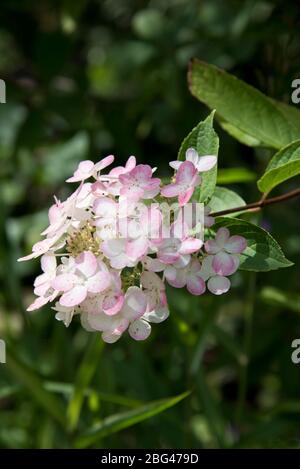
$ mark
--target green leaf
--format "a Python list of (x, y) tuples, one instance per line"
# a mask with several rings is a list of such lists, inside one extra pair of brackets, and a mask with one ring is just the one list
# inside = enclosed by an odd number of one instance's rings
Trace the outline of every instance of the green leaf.
[(49, 415), (53, 418), (65, 428), (65, 413), (60, 401), (50, 393), (44, 389), (43, 383), (35, 371), (26, 364), (20, 361), (12, 354), (11, 350), (7, 350), (7, 363), (6, 365), (8, 369), (17, 379), (24, 386), (30, 391), (31, 397), (39, 403)]
[(230, 123), (224, 120), (222, 120), (218, 115), (219, 122), (221, 126), (227, 133), (240, 142), (248, 146), (255, 147), (259, 146), (263, 146), (263, 142), (244, 132), (239, 129)]
[[(219, 139), (213, 127), (214, 110), (206, 119), (198, 124), (183, 141), (179, 150), (178, 157), (179, 160), (185, 160), (185, 154), (187, 149), (191, 147), (195, 148), (200, 156), (209, 155), (218, 155), (219, 143)], [(208, 171), (201, 174), (202, 180), (202, 184), (195, 192), (192, 199), (202, 203), (207, 203), (214, 191), (216, 185), (217, 175), (217, 164), (215, 167)]]
[(240, 235), (245, 237), (247, 241), (247, 248), (241, 255), (240, 269), (243, 270), (254, 271), (258, 272), (275, 270), (281, 268), (288, 267), (294, 265), (284, 255), (280, 247), (273, 237), (266, 231), (260, 227), (246, 221), (234, 218), (218, 217), (214, 226), (214, 228), (227, 227), (229, 230), (231, 235)]
[[(209, 207), (210, 207), (212, 212), (217, 212), (232, 208), (244, 206), (245, 202), (237, 193), (229, 189), (217, 186), (211, 199), (209, 203)], [(236, 216), (240, 212), (235, 212), (235, 214), (231, 214), (227, 215), (232, 217)]]
[[(243, 143), (248, 139), (248, 144), (255, 145), (259, 143), (263, 145), (279, 149), (293, 141), (300, 138), (300, 131), (299, 127), (295, 125), (279, 105), (259, 91), (242, 81), (220, 69), (214, 66), (198, 60), (193, 60), (190, 65), (188, 77), (190, 90), (193, 95), (212, 109), (216, 109), (217, 117), (221, 119), (221, 124), (225, 122), (230, 125), (235, 133), (235, 137)], [(250, 139), (254, 139), (252, 143)]]
[(242, 167), (236, 167), (234, 168), (218, 169), (217, 184), (227, 184), (244, 183), (251, 182), (255, 181), (257, 177), (256, 173), (246, 168)]
[(129, 411), (123, 413), (119, 413), (108, 417), (103, 420), (97, 425), (84, 434), (83, 434), (76, 440), (75, 445), (78, 448), (87, 448), (97, 443), (102, 438), (134, 425), (140, 422), (150, 418), (158, 414), (175, 405), (179, 402), (187, 397), (190, 393), (190, 390), (175, 397), (154, 401)]
[(74, 392), (70, 401), (67, 412), (68, 428), (73, 431), (77, 426), (79, 419), (81, 410), (85, 396), (85, 392), (93, 377), (99, 364), (99, 359), (103, 349), (103, 342), (98, 335), (91, 336), (91, 341), (88, 347), (78, 370), (75, 382)]
[(257, 184), (260, 191), (264, 193), (269, 192), (275, 187), (285, 181), (299, 174), (300, 174), (300, 139), (288, 145), (275, 154), (269, 163), (264, 174), (259, 180)]
[(262, 301), (273, 306), (281, 307), (295, 312), (300, 314), (300, 295), (289, 291), (284, 291), (274, 287), (268, 286), (265, 286), (260, 293), (260, 297)]

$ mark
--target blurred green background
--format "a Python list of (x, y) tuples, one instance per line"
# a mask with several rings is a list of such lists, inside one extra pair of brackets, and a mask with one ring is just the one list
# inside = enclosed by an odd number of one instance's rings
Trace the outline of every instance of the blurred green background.
[[(140, 162), (158, 165), (162, 176), (169, 174), (168, 162), (175, 159), (181, 140), (209, 112), (188, 93), (186, 75), (189, 59), (196, 57), (224, 68), (273, 97), (290, 103), (292, 79), (300, 76), (300, 49), (299, 8), (296, 2), (279, 1), (157, 0), (147, 1), (121, 0), (64, 0), (60, 1), (0, 0), (0, 76), (7, 84), (7, 104), (0, 104), (0, 159), (1, 245), (0, 338), (6, 340), (9, 354), (7, 364), (0, 364), (0, 448), (70, 448), (75, 446), (78, 435), (113, 414), (135, 411), (146, 403), (192, 390), (191, 394), (175, 406), (158, 415), (118, 432), (102, 433), (93, 446), (130, 448), (300, 447), (300, 366), (291, 363), (291, 341), (300, 336), (300, 310), (299, 275), (300, 267), (299, 200), (266, 209), (252, 220), (267, 226), (296, 266), (285, 270), (263, 274), (235, 274), (234, 287), (225, 297), (192, 297), (185, 291), (168, 289), (171, 313), (167, 322), (153, 327), (153, 333), (145, 343), (136, 343), (124, 336), (116, 345), (102, 347), (98, 336), (85, 332), (75, 320), (68, 329), (55, 320), (50, 307), (31, 314), (23, 312), (32, 299), (32, 283), (39, 270), (38, 260), (19, 265), (15, 260), (29, 251), (47, 222), (47, 211), (54, 193), (63, 199), (69, 193), (64, 181), (83, 158), (97, 160), (110, 153), (116, 154), (118, 165), (134, 153)], [(262, 173), (271, 154), (269, 150), (255, 150), (239, 144), (215, 125), (221, 144), (219, 162), (221, 169), (245, 168), (248, 175), (233, 182), (230, 173), (221, 171), (219, 182), (234, 189), (249, 202), (259, 199), (255, 179)], [(298, 186), (297, 179), (283, 185), (283, 192)]]

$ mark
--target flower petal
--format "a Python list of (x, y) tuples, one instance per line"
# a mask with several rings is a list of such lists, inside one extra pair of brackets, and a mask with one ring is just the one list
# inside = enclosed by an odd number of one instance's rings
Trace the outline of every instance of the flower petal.
[(225, 247), (226, 251), (233, 254), (238, 254), (242, 252), (246, 249), (247, 245), (247, 241), (244, 237), (237, 235), (235, 235), (230, 237), (228, 241), (226, 242)]
[(66, 293), (63, 294), (60, 299), (59, 302), (62, 306), (65, 306), (70, 307), (78, 305), (83, 302), (87, 295), (87, 291), (86, 287), (81, 285), (77, 285)]
[(196, 238), (191, 237), (186, 239), (182, 242), (179, 250), (180, 254), (189, 254), (193, 253), (197, 251), (202, 247), (203, 243), (203, 241), (197, 238)]
[(149, 244), (147, 239), (142, 237), (141, 237), (134, 240), (131, 240), (127, 242), (126, 249), (126, 254), (132, 259), (138, 259), (145, 255), (147, 253), (148, 245)]
[(204, 281), (200, 276), (194, 275), (189, 275), (187, 278), (187, 289), (191, 294), (196, 295), (201, 295), (205, 292), (206, 288), (205, 282)]
[(180, 185), (185, 185), (190, 183), (195, 175), (197, 174), (197, 171), (193, 163), (189, 161), (184, 161), (186, 162), (183, 162), (178, 171), (176, 175), (176, 183)]
[(170, 285), (176, 288), (183, 288), (186, 284), (187, 274), (186, 269), (176, 269), (176, 268), (172, 266), (168, 266), (165, 270), (165, 277)]
[(216, 295), (220, 295), (226, 293), (230, 288), (231, 283), (229, 279), (223, 276), (215, 276), (211, 278), (210, 278), (207, 284), (207, 286), (210, 292)]
[(231, 275), (236, 271), (237, 267), (236, 261), (234, 257), (224, 251), (221, 251), (215, 255), (212, 262), (212, 266), (216, 274), (220, 275), (227, 276)]
[(175, 170), (178, 170), (181, 165), (184, 162), (176, 160), (174, 161), (169, 162), (169, 166)]
[(205, 242), (205, 249), (208, 254), (217, 254), (221, 249), (219, 245), (217, 244), (215, 240), (209, 240)]
[(50, 298), (48, 297), (37, 297), (34, 302), (28, 306), (27, 311), (30, 312), (40, 308), (49, 302)]
[(176, 197), (180, 193), (181, 187), (177, 184), (171, 184), (164, 186), (161, 190), (161, 194), (165, 197)]
[(138, 341), (147, 339), (149, 336), (151, 332), (151, 328), (150, 324), (146, 321), (142, 319), (139, 319), (135, 321), (129, 326), (129, 333), (132, 338)]
[(189, 161), (193, 163), (196, 168), (199, 158), (198, 152), (193, 148), (192, 147), (188, 149), (187, 150), (185, 156), (187, 161)]
[(94, 166), (95, 171), (99, 171), (105, 168), (111, 164), (113, 163), (114, 159), (114, 155), (108, 155), (108, 156), (102, 159), (102, 160), (95, 164), (95, 168)]
[(165, 321), (169, 316), (169, 311), (168, 307), (163, 307), (161, 308), (157, 308), (157, 309), (150, 312), (145, 313), (143, 316), (143, 318), (147, 320), (149, 322), (155, 323), (159, 323)]
[(86, 283), (87, 288), (88, 292), (94, 293), (98, 293), (102, 292), (108, 288), (110, 286), (111, 282), (110, 276), (105, 272), (97, 272), (97, 273), (88, 279)]
[(76, 263), (76, 269), (80, 271), (81, 273), (87, 277), (93, 276), (96, 271), (97, 267), (97, 260), (95, 256), (92, 252), (88, 251), (84, 251), (78, 256), (77, 257), (75, 261)]
[(101, 336), (103, 341), (110, 344), (114, 343), (118, 341), (122, 335), (122, 333), (120, 332), (117, 333), (103, 332)]
[(66, 274), (61, 274), (54, 278), (54, 279), (51, 283), (52, 288), (59, 291), (64, 292), (66, 292), (73, 288), (74, 284), (76, 284), (79, 278), (75, 275), (70, 273), (64, 273)]
[(217, 157), (213, 155), (207, 155), (200, 157), (196, 166), (198, 171), (200, 172), (204, 172), (208, 171), (214, 167), (216, 165), (217, 161)]
[(188, 203), (193, 194), (194, 190), (194, 187), (192, 187), (183, 192), (180, 192), (178, 196), (178, 202), (180, 207), (184, 206), (187, 202)]
[(147, 299), (145, 295), (141, 289), (135, 286), (128, 288), (125, 296), (125, 300), (124, 305), (122, 311), (123, 316), (129, 320), (132, 321), (140, 317), (145, 313), (147, 306)]
[(215, 239), (216, 243), (222, 248), (223, 248), (229, 239), (230, 235), (230, 233), (228, 229), (224, 227), (223, 227), (219, 229), (218, 228)]
[(124, 295), (122, 294), (112, 294), (105, 297), (102, 303), (102, 308), (105, 314), (109, 316), (113, 316), (117, 314), (122, 308), (124, 303)]
[(55, 271), (56, 267), (56, 257), (53, 255), (55, 254), (46, 254), (41, 257), (41, 267), (44, 273), (45, 272), (51, 272)]

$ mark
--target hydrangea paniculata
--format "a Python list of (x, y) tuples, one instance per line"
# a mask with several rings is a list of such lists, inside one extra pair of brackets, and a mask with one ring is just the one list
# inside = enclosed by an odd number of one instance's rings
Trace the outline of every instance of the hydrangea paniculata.
[[(49, 225), (43, 232), (44, 239), (33, 246), (32, 253), (18, 260), (23, 261), (41, 256), (42, 274), (35, 279), (34, 286), (35, 300), (27, 309), (32, 311), (54, 301), (55, 318), (69, 326), (74, 316), (78, 316), (83, 327), (89, 331), (100, 331), (104, 341), (110, 343), (116, 342), (126, 330), (134, 340), (144, 340), (151, 334), (151, 323), (159, 323), (168, 318), (169, 312), (166, 291), (166, 283), (176, 288), (186, 288), (190, 294), (199, 296), (208, 291), (215, 295), (226, 293), (230, 287), (229, 277), (239, 268), (240, 254), (246, 249), (246, 240), (239, 235), (231, 236), (228, 228), (221, 228), (214, 234), (214, 219), (210, 214), (209, 206), (203, 207), (203, 240), (195, 227), (191, 228), (182, 215), (184, 209), (192, 198), (194, 190), (202, 183), (201, 173), (211, 169), (217, 164), (214, 154), (200, 157), (194, 148), (189, 148), (186, 153), (186, 161), (169, 163), (175, 172), (170, 184), (162, 185), (161, 180), (153, 176), (154, 170), (149, 165), (137, 164), (135, 157), (131, 156), (124, 167), (118, 166), (103, 174), (115, 159), (111, 154), (96, 164), (89, 160), (80, 162), (74, 173), (66, 182), (80, 184), (64, 202), (55, 198), (55, 202), (49, 210)], [(171, 218), (169, 232), (162, 204), (170, 206), (175, 202), (177, 206)]]

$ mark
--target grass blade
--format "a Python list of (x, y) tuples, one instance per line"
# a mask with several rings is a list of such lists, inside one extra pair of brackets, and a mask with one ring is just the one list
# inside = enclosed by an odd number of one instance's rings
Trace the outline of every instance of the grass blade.
[(126, 428), (130, 427), (140, 422), (150, 418), (158, 414), (175, 405), (187, 397), (190, 393), (190, 390), (177, 396), (148, 403), (138, 408), (122, 413), (112, 415), (106, 418), (99, 424), (86, 433), (80, 436), (75, 442), (75, 447), (80, 448), (87, 448), (97, 443), (102, 438)]

